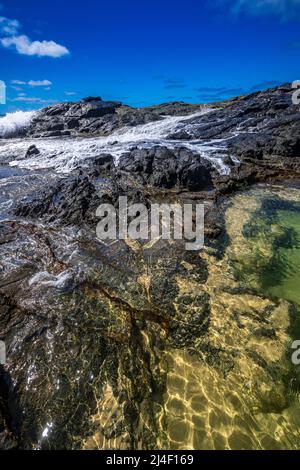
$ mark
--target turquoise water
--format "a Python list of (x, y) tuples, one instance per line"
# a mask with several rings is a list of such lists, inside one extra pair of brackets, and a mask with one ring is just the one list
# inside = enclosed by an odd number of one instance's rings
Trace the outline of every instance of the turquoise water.
[[(300, 212), (293, 212), (288, 210), (284, 211), (280, 210), (277, 214), (277, 222), (280, 228), (286, 235), (286, 239), (278, 242), (278, 246), (275, 247), (275, 251), (274, 262), (269, 264), (269, 269), (266, 269), (262, 278), (262, 284), (271, 295), (288, 300), (300, 305), (300, 217)], [(276, 269), (280, 269), (280, 276), (277, 275)]]
[(250, 193), (249, 202), (249, 208), (253, 203), (257, 204), (257, 208), (243, 227), (243, 240), (238, 258), (233, 262), (237, 276), (242, 282), (266, 295), (273, 297), (290, 301), (300, 306), (300, 201), (286, 199), (287, 195), (294, 196), (286, 190), (282, 195), (278, 194), (273, 195), (268, 192), (260, 191)]

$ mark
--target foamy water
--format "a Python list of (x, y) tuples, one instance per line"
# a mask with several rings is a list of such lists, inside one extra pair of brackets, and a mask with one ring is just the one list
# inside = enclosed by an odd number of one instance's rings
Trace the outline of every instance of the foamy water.
[(20, 111), (8, 114), (4, 117), (0, 118), (0, 137), (9, 137), (17, 132), (22, 130), (29, 126), (33, 118), (37, 112), (35, 111), (30, 111), (26, 112)]
[[(221, 174), (227, 174), (231, 171), (224, 161), (224, 143), (219, 140), (206, 142), (200, 141), (180, 141), (167, 139), (168, 135), (183, 128), (188, 132), (190, 124), (186, 122), (196, 117), (200, 117), (212, 110), (204, 107), (201, 111), (187, 116), (167, 116), (162, 120), (132, 127), (125, 127), (114, 132), (107, 137), (81, 137), (59, 138), (25, 139), (17, 139), (0, 142), (0, 160), (9, 159), (12, 166), (34, 170), (39, 169), (52, 169), (67, 174), (79, 165), (84, 165), (84, 161), (103, 153), (108, 153), (114, 156), (117, 164), (120, 156), (128, 151), (134, 146), (141, 148), (149, 148), (155, 145), (163, 145), (171, 149), (175, 147), (185, 147), (200, 155), (211, 162)], [(40, 154), (31, 158), (24, 159), (29, 146), (34, 144), (38, 147)], [(33, 117), (32, 113), (22, 113), (27, 115), (18, 119), (24, 126), (27, 119), (27, 126)], [(16, 116), (7, 115), (5, 123), (16, 122)]]

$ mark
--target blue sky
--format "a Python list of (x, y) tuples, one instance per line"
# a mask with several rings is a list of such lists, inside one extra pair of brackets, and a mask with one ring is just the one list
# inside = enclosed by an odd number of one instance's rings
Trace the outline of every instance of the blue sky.
[(0, 0), (0, 80), (5, 80), (7, 87), (7, 106), (0, 106), (0, 113), (9, 111), (35, 109), (58, 101), (79, 99), (89, 95), (99, 95), (104, 99), (115, 99), (137, 107), (168, 101), (179, 100), (190, 102), (209, 102), (300, 78), (300, 0), (153, 0), (149, 1), (125, 0), (87, 0), (80, 2), (53, 0)]

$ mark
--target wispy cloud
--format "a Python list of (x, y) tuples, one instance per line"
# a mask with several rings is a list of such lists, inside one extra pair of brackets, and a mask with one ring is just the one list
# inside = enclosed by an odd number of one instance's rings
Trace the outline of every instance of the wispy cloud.
[(271, 15), (279, 16), (282, 20), (295, 19), (299, 19), (300, 9), (300, 0), (219, 0), (215, 1), (209, 0), (209, 3), (217, 7), (226, 7), (231, 14), (235, 16), (248, 15), (252, 16)]
[(163, 87), (167, 90), (176, 89), (182, 89), (187, 87), (187, 85), (185, 84), (172, 84), (174, 85), (169, 84), (171, 85), (166, 85)]
[(22, 85), (26, 85), (27, 83), (27, 82), (19, 80), (13, 80), (10, 82), (14, 85), (19, 85), (17, 86)]
[(10, 98), (8, 101), (13, 102), (17, 102), (26, 104), (39, 105), (50, 105), (58, 102), (57, 100), (49, 99), (44, 99), (43, 97), (31, 96), (27, 94), (27, 92), (36, 88), (42, 88), (43, 91), (47, 90), (51, 90), (52, 82), (49, 80), (44, 79), (42, 80), (31, 80), (27, 81), (16, 79), (10, 81), (10, 86), (11, 88), (18, 92), (15, 97)]
[(9, 100), (12, 102), (23, 102), (28, 103), (47, 104), (52, 104), (58, 102), (55, 100), (45, 100), (37, 97), (33, 97), (21, 96), (19, 95), (15, 98)]
[(243, 95), (250, 93), (254, 93), (259, 91), (263, 91), (270, 88), (273, 88), (280, 85), (281, 82), (273, 80), (267, 80), (256, 84), (249, 88), (232, 88), (224, 86), (225, 87), (200, 87), (194, 90), (199, 92), (198, 99), (204, 102), (214, 102), (221, 101)]
[(20, 24), (18, 20), (13, 19), (9, 19), (5, 17), (1, 16), (0, 17), (0, 33), (6, 35), (16, 35), (20, 27)]
[(28, 83), (29, 86), (36, 87), (44, 86), (48, 87), (52, 85), (52, 82), (48, 80), (37, 80), (39, 81), (30, 80)]
[(216, 88), (212, 87), (201, 87), (196, 89), (197, 92), (199, 92), (198, 98), (207, 101), (215, 100), (216, 101), (223, 99), (229, 98), (243, 94), (246, 91), (242, 88), (217, 87)]
[(152, 79), (155, 80), (162, 80), (164, 79), (164, 75), (162, 74), (156, 74), (152, 76)]
[(209, 92), (217, 93), (221, 92), (227, 89), (226, 87), (201, 87), (196, 89), (196, 91), (202, 92), (205, 93), (211, 93)]
[(10, 48), (15, 49), (20, 55), (57, 58), (70, 54), (69, 50), (64, 46), (59, 44), (52, 40), (48, 41), (45, 40), (41, 41), (33, 41), (26, 35), (20, 35), (19, 32), (21, 25), (18, 20), (6, 18), (7, 17), (0, 16), (0, 33), (2, 36), (0, 39), (0, 44), (5, 48)]
[(164, 88), (167, 89), (179, 89), (186, 88), (187, 86), (187, 85), (183, 79), (179, 78), (169, 78), (164, 80)]
[(29, 80), (28, 82), (20, 80), (11, 80), (12, 85), (22, 86), (39, 87), (51, 87), (53, 83), (49, 80), (43, 79), (45, 80)]
[(280, 85), (281, 82), (278, 81), (266, 80), (251, 87), (249, 91), (252, 92), (260, 91), (265, 89), (272, 88), (276, 87), (276, 86)]
[(67, 91), (66, 90), (65, 95), (70, 96), (76, 95), (78, 93), (71, 91)]

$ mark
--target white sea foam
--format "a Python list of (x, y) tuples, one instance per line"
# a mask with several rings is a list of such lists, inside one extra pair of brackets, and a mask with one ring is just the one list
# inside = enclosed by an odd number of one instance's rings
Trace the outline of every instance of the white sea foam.
[[(59, 172), (68, 173), (79, 165), (84, 165), (84, 161), (103, 153), (108, 153), (114, 156), (117, 163), (120, 156), (134, 146), (150, 148), (155, 145), (163, 145), (171, 149), (177, 146), (184, 146), (212, 162), (212, 163), (221, 174), (227, 174), (231, 171), (224, 161), (224, 155), (222, 151), (222, 144), (218, 141), (203, 142), (191, 140), (187, 142), (167, 139), (168, 135), (183, 128), (188, 131), (187, 121), (212, 111), (208, 108), (204, 108), (195, 114), (184, 116), (167, 116), (162, 120), (132, 127), (125, 127), (113, 132), (109, 137), (92, 137), (64, 138), (18, 139), (3, 142), (0, 146), (0, 159), (11, 156), (10, 165), (31, 170), (52, 168)], [(40, 154), (33, 157), (25, 159), (26, 150), (33, 144), (38, 147)]]
[(71, 270), (67, 270), (55, 276), (47, 272), (47, 271), (40, 272), (33, 276), (29, 281), (29, 286), (33, 286), (37, 284), (42, 285), (48, 287), (52, 287), (60, 289), (65, 287), (66, 283), (72, 278), (72, 272)]
[(33, 118), (37, 111), (30, 111), (26, 112), (18, 111), (13, 113), (9, 113), (5, 116), (0, 119), (0, 137), (9, 137), (13, 135), (17, 132), (24, 129), (29, 126)]

